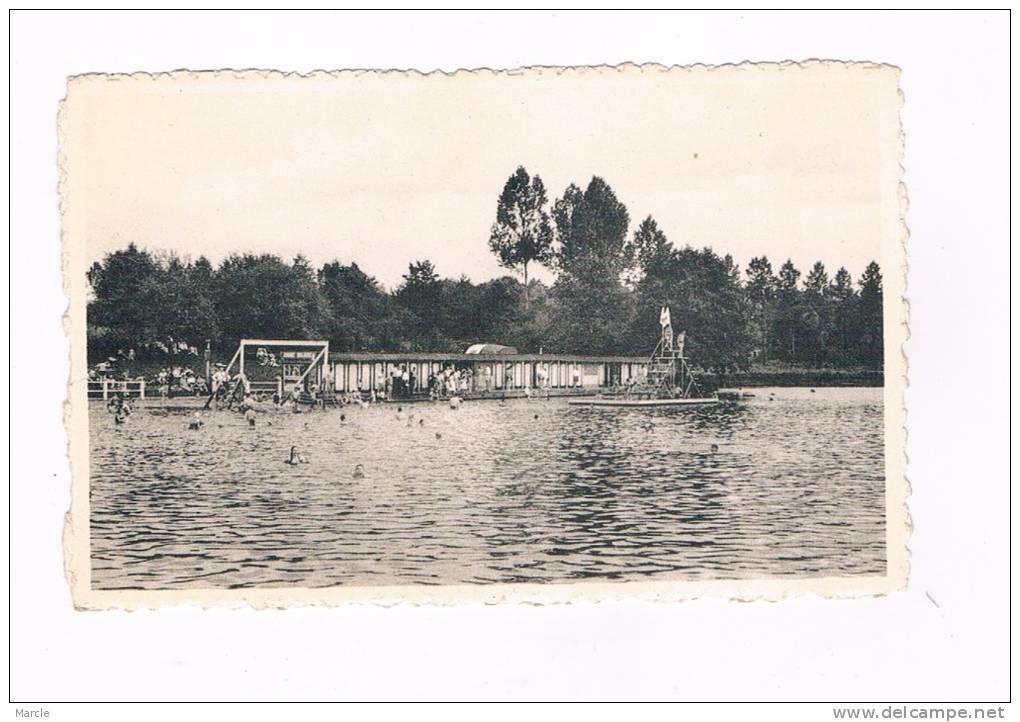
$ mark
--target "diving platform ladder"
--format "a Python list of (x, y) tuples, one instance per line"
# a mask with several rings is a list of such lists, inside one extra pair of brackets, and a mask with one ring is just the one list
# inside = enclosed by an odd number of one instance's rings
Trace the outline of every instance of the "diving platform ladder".
[(701, 396), (701, 390), (681, 350), (676, 348), (664, 337), (659, 342), (650, 358), (647, 370), (647, 385), (660, 391), (659, 392), (674, 398), (690, 398), (693, 391), (696, 395)]

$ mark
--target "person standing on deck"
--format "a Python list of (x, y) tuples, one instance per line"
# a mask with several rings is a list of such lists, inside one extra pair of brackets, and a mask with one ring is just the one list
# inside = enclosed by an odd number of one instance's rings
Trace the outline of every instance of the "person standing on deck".
[(673, 349), (673, 333), (669, 308), (664, 306), (660, 312), (660, 325), (662, 329), (662, 349), (663, 353), (670, 353)]
[(205, 404), (204, 408), (208, 409), (213, 399), (217, 397), (229, 378), (222, 364), (217, 363), (216, 370), (211, 377), (211, 386), (209, 396)]
[(537, 383), (540, 393), (544, 393), (545, 398), (549, 398), (548, 370), (546, 364), (542, 363), (537, 366), (536, 371), (536, 375)]
[(330, 396), (333, 389), (333, 377), (332, 372), (328, 364), (325, 364), (322, 372), (322, 380), (320, 390), (323, 397), (327, 397)]

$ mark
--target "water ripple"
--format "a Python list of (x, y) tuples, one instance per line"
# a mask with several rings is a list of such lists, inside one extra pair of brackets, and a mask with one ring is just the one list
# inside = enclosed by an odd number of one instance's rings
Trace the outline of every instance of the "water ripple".
[[(585, 579), (738, 579), (780, 575), (845, 576), (885, 573), (885, 497), (881, 389), (769, 389), (747, 403), (683, 409), (607, 409), (572, 407), (560, 400), (468, 403), (455, 412), (439, 404), (414, 404), (412, 425), (391, 406), (338, 411), (264, 415), (253, 430), (237, 414), (213, 412), (201, 432), (187, 431), (190, 413), (152, 413), (141, 407), (120, 427), (99, 403), (90, 408), (92, 584), (99, 589), (223, 588), (350, 585), (557, 582)], [(292, 444), (309, 454), (312, 463), (293, 467), (283, 463)], [(363, 478), (351, 473), (358, 463), (365, 469)]]

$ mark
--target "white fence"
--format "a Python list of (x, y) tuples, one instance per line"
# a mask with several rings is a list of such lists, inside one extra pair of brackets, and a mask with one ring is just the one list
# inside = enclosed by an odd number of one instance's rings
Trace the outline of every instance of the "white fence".
[(88, 398), (105, 400), (119, 393), (127, 397), (145, 398), (146, 392), (146, 382), (142, 380), (120, 380), (104, 378), (100, 380), (88, 382), (87, 393)]

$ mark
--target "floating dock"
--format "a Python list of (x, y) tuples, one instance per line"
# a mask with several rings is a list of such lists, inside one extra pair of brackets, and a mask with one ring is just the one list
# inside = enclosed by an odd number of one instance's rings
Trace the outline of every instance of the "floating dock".
[(740, 400), (755, 397), (755, 393), (741, 389), (726, 388), (722, 388), (717, 390), (717, 395), (720, 399), (729, 400)]
[(572, 399), (567, 402), (571, 405), (611, 407), (670, 407), (677, 406), (710, 405), (719, 403), (719, 399), (714, 397), (698, 398), (656, 399), (629, 399), (589, 397), (587, 398)]

